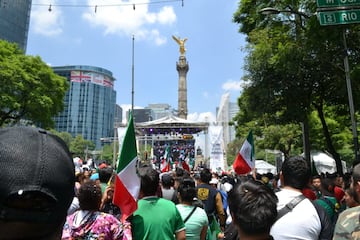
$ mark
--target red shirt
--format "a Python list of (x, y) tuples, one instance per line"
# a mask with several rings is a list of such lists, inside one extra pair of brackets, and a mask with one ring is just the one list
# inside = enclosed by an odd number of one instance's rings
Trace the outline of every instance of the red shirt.
[(337, 186), (334, 187), (334, 192), (335, 198), (336, 198), (338, 203), (342, 203), (341, 202), (345, 194), (344, 190), (341, 188)]
[(303, 195), (309, 199), (312, 200), (316, 200), (317, 198), (315, 193), (312, 189), (308, 188), (304, 188), (302, 191)]

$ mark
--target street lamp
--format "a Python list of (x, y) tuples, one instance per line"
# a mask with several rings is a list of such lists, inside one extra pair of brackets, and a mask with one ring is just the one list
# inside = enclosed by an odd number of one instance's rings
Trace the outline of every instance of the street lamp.
[(303, 12), (295, 10), (292, 7), (288, 6), (286, 7), (289, 9), (280, 10), (275, 8), (269, 7), (264, 8), (259, 11), (259, 13), (266, 15), (276, 14), (285, 13), (289, 13), (298, 15), (306, 18), (310, 18), (311, 16)]
[(262, 9), (258, 12), (265, 15), (276, 14), (278, 14), (284, 11), (281, 11), (275, 8), (269, 7), (267, 7)]

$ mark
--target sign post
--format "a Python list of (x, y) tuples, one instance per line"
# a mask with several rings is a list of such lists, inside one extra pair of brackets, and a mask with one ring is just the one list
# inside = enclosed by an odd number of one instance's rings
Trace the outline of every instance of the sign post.
[[(318, 12), (318, 18), (320, 22), (320, 25), (326, 26), (329, 25), (342, 25), (347, 24), (360, 23), (360, 0), (317, 0)], [(357, 126), (355, 117), (350, 76), (349, 64), (348, 59), (348, 50), (346, 40), (346, 32), (344, 29), (343, 34), (343, 38), (345, 54), (344, 61), (344, 66), (348, 97), (350, 111), (350, 115), (352, 124), (353, 139), (355, 152), (355, 160), (359, 161), (360, 159), (359, 145), (358, 141)]]
[(356, 9), (352, 10), (348, 10), (334, 11), (329, 11), (319, 12), (318, 15), (320, 23), (320, 25), (336, 25), (343, 24), (360, 23), (360, 9)]
[(317, 6), (320, 8), (327, 7), (325, 8), (334, 7), (339, 7), (344, 6), (342, 7), (349, 6), (356, 6), (360, 5), (360, 0), (317, 0)]

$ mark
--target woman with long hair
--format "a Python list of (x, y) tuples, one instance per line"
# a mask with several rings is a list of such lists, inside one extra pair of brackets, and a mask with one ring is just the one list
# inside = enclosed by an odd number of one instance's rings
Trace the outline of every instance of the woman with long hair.
[(101, 187), (91, 180), (83, 183), (80, 187), (78, 194), (80, 209), (68, 217), (64, 226), (62, 238), (67, 240), (80, 239), (88, 240), (92, 239), (111, 240), (125, 240), (123, 229), (123, 225), (112, 215), (99, 211), (102, 198)]

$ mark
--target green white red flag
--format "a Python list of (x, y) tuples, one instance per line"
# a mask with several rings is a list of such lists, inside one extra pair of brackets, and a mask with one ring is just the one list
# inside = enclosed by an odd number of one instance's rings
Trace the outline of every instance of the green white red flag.
[(162, 160), (160, 168), (161, 170), (161, 172), (167, 172), (171, 170), (170, 155), (170, 150), (171, 152), (170, 146), (167, 146), (165, 150), (165, 153)]
[(236, 173), (240, 175), (242, 174), (246, 174), (253, 170), (255, 166), (255, 159), (253, 137), (251, 129), (246, 139), (237, 155), (233, 164), (233, 168)]
[(127, 129), (125, 134), (120, 153), (117, 166), (117, 172), (114, 192), (113, 203), (118, 206), (121, 210), (122, 215), (121, 220), (123, 221), (133, 213), (137, 208), (137, 199), (139, 194), (140, 188), (140, 179), (137, 173), (137, 165), (138, 159), (137, 154), (136, 141), (132, 113), (131, 113)]

